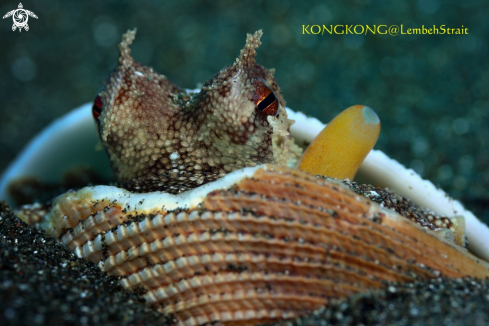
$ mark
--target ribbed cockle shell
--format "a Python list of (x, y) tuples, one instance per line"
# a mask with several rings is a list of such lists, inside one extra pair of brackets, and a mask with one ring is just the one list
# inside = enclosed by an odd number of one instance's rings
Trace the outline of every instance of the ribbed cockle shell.
[(130, 290), (140, 290), (147, 302), (166, 314), (174, 314), (182, 325), (195, 325), (218, 321), (229, 325), (253, 324), (301, 315), (318, 308), (330, 300), (381, 286), (383, 281), (410, 281), (440, 276), (456, 277), (469, 276), (482, 278), (489, 276), (489, 264), (474, 257), (464, 249), (421, 227), (393, 211), (355, 193), (337, 181), (318, 178), (295, 169), (266, 165), (236, 171), (219, 180), (179, 195), (158, 193), (136, 194), (113, 187), (88, 187), (56, 198), (50, 213), (36, 225), (57, 237), (80, 256), (90, 260), (112, 275), (120, 275), (123, 287)]

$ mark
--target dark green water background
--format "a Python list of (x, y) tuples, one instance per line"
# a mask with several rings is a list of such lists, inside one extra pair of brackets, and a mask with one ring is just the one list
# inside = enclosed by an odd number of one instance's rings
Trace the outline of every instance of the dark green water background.
[[(446, 190), (487, 222), (489, 218), (489, 186), (489, 45), (488, 3), (482, 0), (456, 1), (426, 0), (410, 1), (307, 1), (301, 3), (293, 1), (57, 1), (38, 0), (23, 2), (24, 8), (33, 11), (39, 18), (29, 18), (30, 31), (13, 32), (11, 17), (0, 22), (0, 172), (4, 169), (28, 141), (55, 118), (82, 104), (93, 100), (105, 77), (116, 64), (118, 43), (122, 33), (137, 26), (139, 32), (132, 51), (136, 60), (153, 67), (183, 87), (192, 88), (205, 81), (235, 59), (245, 42), (246, 34), (263, 28), (263, 44), (258, 51), (258, 62), (269, 68), (276, 67), (276, 77), (289, 107), (301, 111), (327, 122), (343, 109), (355, 104), (364, 104), (373, 108), (382, 120), (382, 132), (376, 147)], [(453, 28), (468, 28), (469, 35), (302, 35), (302, 25), (398, 25), (404, 28), (442, 26)], [(4, 0), (0, 6), (0, 15), (17, 8), (18, 2)]]

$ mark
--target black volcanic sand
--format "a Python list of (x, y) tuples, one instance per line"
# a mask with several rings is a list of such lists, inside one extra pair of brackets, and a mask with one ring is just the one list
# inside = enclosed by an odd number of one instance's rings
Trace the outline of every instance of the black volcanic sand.
[(53, 239), (27, 225), (19, 219), (4, 204), (0, 205), (0, 325), (95, 325), (171, 325), (171, 319), (166, 318), (145, 305), (144, 301), (137, 294), (124, 291), (115, 277), (109, 276), (93, 264), (77, 257), (76, 255)]
[[(381, 119), (382, 129), (376, 148), (432, 181), (487, 223), (489, 219), (489, 94), (489, 25), (487, 21), (489, 6), (485, 0), (428, 0), (406, 1), (353, 0), (335, 1), (253, 0), (109, 1), (38, 0), (23, 2), (24, 8), (34, 12), (39, 19), (29, 18), (30, 31), (12, 32), (12, 18), (0, 19), (0, 154), (0, 171), (4, 170), (32, 137), (55, 119), (75, 108), (94, 99), (104, 80), (117, 63), (117, 46), (124, 31), (137, 27), (138, 33), (132, 48), (135, 60), (153, 68), (183, 88), (196, 88), (233, 61), (245, 43), (246, 34), (263, 28), (262, 46), (258, 49), (258, 63), (268, 68), (276, 68), (276, 78), (289, 107), (328, 122), (337, 114), (351, 105), (364, 104), (374, 109)], [(404, 29), (446, 25), (445, 28), (468, 28), (469, 35), (402, 35), (394, 36), (375, 34), (313, 35), (303, 34), (302, 25), (402, 25)], [(1, 1), (0, 14), (16, 9), (19, 1)]]
[(277, 325), (325, 326), (330, 325), (391, 325), (422, 326), (427, 325), (462, 326), (489, 325), (489, 280), (461, 279), (447, 279), (439, 278), (423, 282), (418, 282), (407, 284), (388, 284), (385, 289), (356, 295), (315, 311), (312, 315), (292, 321), (283, 322)]
[[(264, 29), (263, 44), (258, 51), (258, 62), (268, 68), (276, 68), (276, 77), (289, 107), (303, 111), (326, 122), (352, 104), (366, 104), (377, 112), (382, 122), (382, 131), (376, 147), (433, 182), (461, 201), (485, 222), (489, 224), (489, 79), (488, 6), (484, 0), (448, 0), (388, 1), (364, 0), (328, 1), (196, 1), (84, 1), (38, 0), (22, 4), (40, 18), (29, 18), (29, 32), (11, 32), (11, 18), (0, 21), (0, 170), (1, 173), (34, 135), (56, 118), (93, 99), (107, 76), (117, 63), (117, 44), (126, 29), (138, 27), (138, 35), (132, 48), (135, 59), (168, 76), (173, 81), (184, 88), (194, 88), (234, 61), (245, 41), (245, 34)], [(137, 296), (123, 292), (116, 280), (102, 273), (91, 264), (81, 260), (49, 238), (29, 228), (0, 205), (0, 325), (72, 324), (166, 324), (159, 315), (146, 308)], [(488, 324), (487, 281), (436, 281), (409, 286), (395, 285), (396, 293), (386, 290), (351, 298), (297, 323), (302, 325), (359, 324), (441, 325), (467, 325)], [(468, 27), (470, 35), (401, 35), (394, 37), (379, 35), (302, 35), (302, 24), (404, 24), (405, 28), (444, 24), (448, 27)], [(0, 6), (1, 14), (17, 8), (17, 2), (3, 2)]]
[[(172, 319), (164, 316), (147, 307), (137, 294), (124, 291), (118, 284), (118, 279), (100, 271), (94, 264), (78, 258), (70, 251), (42, 232), (29, 227), (12, 213), (9, 207), (0, 202), (0, 325), (163, 325), (172, 325)], [(357, 295), (337, 302), (328, 307), (323, 308), (306, 317), (282, 323), (283, 325), (489, 325), (489, 280), (459, 279), (452, 280), (439, 278), (428, 281), (409, 284), (386, 284), (385, 289)]]

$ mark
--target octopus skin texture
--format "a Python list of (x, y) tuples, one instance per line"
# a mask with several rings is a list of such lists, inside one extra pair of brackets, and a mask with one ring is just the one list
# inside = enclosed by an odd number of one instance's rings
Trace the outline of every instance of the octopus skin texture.
[[(93, 186), (62, 194), (48, 205), (22, 208), (16, 211), (22, 219), (58, 239), (79, 256), (91, 261), (109, 274), (119, 276), (121, 284), (125, 289), (138, 291), (151, 306), (165, 314), (173, 314), (180, 325), (198, 325), (217, 322), (230, 325), (248, 325), (296, 317), (319, 308), (334, 299), (381, 287), (384, 281), (407, 282), (441, 276), (485, 278), (489, 276), (489, 264), (467, 252), (463, 246), (465, 238), (463, 221), (447, 218), (419, 208), (404, 198), (385, 189), (363, 188), (350, 182), (315, 176), (329, 172), (295, 169), (304, 151), (293, 140), (283, 97), (272, 71), (255, 62), (256, 50), (260, 43), (261, 31), (248, 35), (246, 44), (235, 63), (225, 68), (204, 85), (200, 92), (186, 92), (161, 75), (131, 59), (129, 46), (135, 38), (135, 30), (124, 34), (120, 49), (119, 64), (107, 79), (92, 108), (100, 138), (119, 181), (117, 186)], [(358, 105), (346, 110), (337, 121), (353, 121), (359, 129), (354, 138), (365, 140), (369, 147), (354, 150), (328, 171), (344, 171), (339, 166), (346, 166), (351, 177), (376, 141), (381, 123), (371, 109)], [(318, 150), (341, 147), (337, 142), (352, 138), (339, 136), (345, 124), (337, 122), (322, 135), (322, 139), (340, 139), (332, 145), (319, 141)], [(318, 155), (312, 152), (306, 165), (317, 160)], [(348, 165), (345, 160), (355, 161), (356, 166)]]

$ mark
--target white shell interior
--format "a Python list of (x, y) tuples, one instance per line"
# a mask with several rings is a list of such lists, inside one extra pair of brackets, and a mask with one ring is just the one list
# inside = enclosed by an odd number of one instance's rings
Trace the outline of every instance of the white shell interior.
[(116, 201), (129, 211), (139, 214), (149, 214), (155, 212), (155, 208), (163, 210), (189, 209), (195, 207), (204, 201), (205, 197), (210, 193), (216, 190), (229, 188), (240, 181), (245, 178), (252, 177), (259, 168), (267, 169), (267, 165), (259, 165), (257, 166), (244, 168), (230, 173), (214, 182), (208, 183), (188, 191), (175, 195), (158, 191), (150, 193), (151, 197), (143, 193), (131, 193), (128, 191), (120, 188), (108, 186), (102, 186), (86, 187), (81, 190), (88, 194), (92, 201), (100, 201), (105, 200), (111, 202)]
[[(97, 135), (91, 112), (92, 103), (87, 103), (53, 122), (32, 140), (4, 172), (0, 181), (0, 199), (5, 199), (8, 203), (13, 204), (12, 198), (8, 195), (7, 188), (12, 181), (24, 177), (35, 177), (46, 182), (54, 182), (61, 179), (63, 174), (72, 168), (83, 166), (91, 167), (101, 175), (108, 175), (112, 174), (107, 156), (103, 150), (95, 150), (98, 143)], [(435, 187), (430, 181), (424, 180), (414, 171), (406, 168), (396, 161), (391, 159), (380, 150), (372, 150), (359, 169), (356, 180), (367, 183), (389, 188), (410, 199), (420, 207), (426, 207), (439, 214), (450, 217), (460, 215), (464, 216), (466, 223), (466, 234), (469, 244), (469, 250), (478, 256), (489, 261), (489, 227), (481, 222), (469, 211), (463, 208), (461, 203), (451, 198), (442, 190)], [(307, 117), (302, 113), (293, 111), (287, 108), (289, 119), (295, 120), (295, 124), (291, 126), (291, 134), (299, 145), (309, 144), (326, 125), (315, 118)]]
[(5, 199), (9, 204), (13, 204), (13, 200), (9, 195), (7, 189), (9, 184), (14, 180), (24, 177), (34, 177), (46, 182), (59, 182), (66, 171), (78, 167), (92, 167), (101, 175), (111, 176), (112, 172), (105, 150), (95, 150), (99, 141), (91, 112), (91, 104), (87, 103), (54, 121), (31, 140), (17, 157), (4, 172), (0, 180), (0, 199)]

